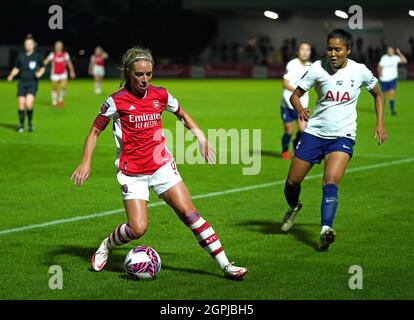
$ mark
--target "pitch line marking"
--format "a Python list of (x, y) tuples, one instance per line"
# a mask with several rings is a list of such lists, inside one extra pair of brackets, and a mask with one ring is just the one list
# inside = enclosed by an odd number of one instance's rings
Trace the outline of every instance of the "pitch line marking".
[[(2, 235), (51, 226), (61, 224), (85, 220), (116, 214), (124, 211), (124, 208), (120, 209), (116, 209), (82, 216), (78, 216), (70, 218), (51, 221), (43, 223), (30, 225), (8, 229), (2, 230), (0, 231), (0, 235)], [(284, 180), (277, 181), (243, 187), (221, 191), (197, 195), (192, 197), (193, 200), (202, 199), (240, 192), (248, 191), (282, 184), (286, 181)], [(385, 167), (413, 162), (414, 162), (414, 157), (412, 158), (380, 163), (358, 167), (350, 168), (345, 172), (350, 173), (364, 171)], [(316, 174), (305, 177), (305, 180), (310, 180), (324, 177), (323, 174)], [(147, 207), (155, 207), (165, 205), (167, 204), (162, 201), (151, 203)]]
[[(82, 148), (84, 143), (79, 143), (63, 142), (47, 140), (6, 140), (0, 139), (0, 144), (27, 144), (42, 145), (51, 146), (74, 147), (78, 147)], [(373, 153), (359, 152), (354, 154), (355, 157), (374, 158), (410, 158), (414, 155), (402, 154), (387, 154)], [(100, 147), (115, 148), (115, 144), (111, 143), (99, 142), (97, 146)], [(219, 152), (228, 153), (228, 151), (224, 151), (224, 152), (220, 150)]]

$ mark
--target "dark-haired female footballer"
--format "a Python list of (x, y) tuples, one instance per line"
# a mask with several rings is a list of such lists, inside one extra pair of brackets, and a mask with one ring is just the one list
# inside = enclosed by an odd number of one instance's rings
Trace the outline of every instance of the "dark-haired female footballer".
[[(388, 137), (383, 124), (383, 96), (377, 84), (378, 81), (364, 64), (360, 64), (348, 58), (351, 51), (352, 43), (352, 35), (340, 28), (331, 32), (327, 38), (327, 48), (326, 57), (313, 63), (309, 70), (298, 83), (297, 87), (291, 96), (290, 101), (298, 113), (299, 118), (308, 122), (304, 132), (299, 142), (289, 170), (284, 192), (287, 203), (290, 207), (286, 213), (281, 227), (283, 231), (287, 231), (292, 227), (295, 217), (302, 207), (299, 197), (301, 189), (301, 183), (314, 164), (324, 160), (323, 194), (321, 208), (321, 217), (320, 250), (327, 250), (335, 238), (335, 231), (332, 227), (338, 204), (338, 185), (352, 156), (356, 136), (357, 100), (360, 93), (360, 87), (364, 86), (374, 98), (377, 121), (375, 131), (375, 136), (381, 145)], [(314, 86), (318, 96), (314, 113), (310, 117), (310, 111), (302, 106), (300, 97)]]
[(92, 258), (92, 266), (95, 271), (101, 271), (106, 263), (109, 251), (115, 247), (140, 238), (147, 230), (147, 204), (149, 200), (149, 188), (153, 189), (159, 197), (170, 206), (193, 233), (199, 243), (217, 262), (227, 278), (237, 280), (242, 279), (247, 272), (245, 268), (235, 266), (228, 260), (218, 237), (213, 229), (196, 210), (189, 193), (181, 178), (172, 155), (167, 148), (162, 130), (162, 113), (166, 111), (174, 113), (197, 138), (203, 155), (210, 165), (215, 163), (215, 152), (195, 122), (166, 89), (150, 85), (154, 63), (151, 53), (148, 49), (132, 48), (126, 52), (123, 58), (123, 82), (119, 91), (111, 95), (104, 103), (85, 142), (84, 152), (82, 162), (72, 175), (72, 179), (78, 187), (85, 182), (89, 175), (92, 156), (98, 137), (112, 119), (113, 123), (113, 132), (117, 148), (117, 158), (115, 163), (118, 169), (117, 178), (119, 183), (128, 221), (117, 226), (111, 234), (104, 239)]

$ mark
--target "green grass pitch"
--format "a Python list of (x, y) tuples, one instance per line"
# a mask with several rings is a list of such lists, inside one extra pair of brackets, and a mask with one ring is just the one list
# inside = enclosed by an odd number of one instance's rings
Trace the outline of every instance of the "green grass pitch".
[[(0, 95), (3, 102), (0, 108), (0, 220), (0, 299), (414, 299), (414, 249), (413, 245), (414, 215), (414, 141), (411, 137), (413, 121), (412, 102), (413, 82), (400, 81), (396, 103), (398, 117), (389, 116), (387, 106), (386, 125), (390, 138), (384, 146), (378, 146), (373, 137), (375, 116), (372, 98), (364, 89), (358, 103), (358, 138), (350, 168), (340, 185), (339, 206), (335, 223), (337, 239), (328, 252), (317, 252), (320, 218), (321, 178), (317, 176), (304, 182), (302, 188), (304, 207), (289, 235), (280, 232), (280, 221), (286, 208), (282, 182), (286, 176), (289, 163), (278, 158), (282, 128), (279, 110), (281, 80), (156, 80), (154, 84), (167, 87), (203, 129), (216, 128), (260, 128), (262, 132), (262, 153), (260, 174), (252, 176), (242, 176), (243, 163), (211, 166), (182, 164), (179, 169), (192, 195), (202, 195), (272, 182), (278, 183), (265, 187), (195, 199), (195, 206), (216, 230), (231, 260), (249, 268), (249, 273), (242, 283), (225, 280), (215, 263), (199, 246), (190, 232), (167, 206), (157, 205), (149, 209), (149, 229), (142, 239), (113, 251), (103, 272), (97, 273), (90, 271), (90, 257), (101, 241), (118, 224), (125, 221), (124, 212), (52, 225), (47, 222), (96, 214), (122, 208), (114, 167), (115, 148), (110, 127), (101, 135), (94, 156), (90, 178), (82, 188), (75, 188), (68, 178), (79, 163), (84, 139), (106, 95), (116, 91), (119, 80), (107, 80), (104, 84), (104, 96), (93, 95), (93, 82), (85, 80), (70, 81), (64, 110), (53, 110), (50, 105), (50, 82), (41, 81), (34, 115), (35, 133), (16, 133), (16, 83), (0, 82)], [(122, 261), (129, 250), (138, 244), (152, 246), (159, 252), (164, 265), (156, 281), (133, 281), (126, 279)], [(63, 290), (51, 290), (48, 285), (50, 265), (60, 265), (63, 269)], [(351, 265), (360, 265), (363, 271), (363, 290), (351, 290), (348, 285)], [(163, 118), (165, 128), (175, 129), (175, 117), (167, 112)], [(314, 176), (322, 173), (322, 166), (316, 166), (309, 175)], [(151, 204), (161, 201), (152, 193)], [(34, 228), (29, 226), (44, 223), (44, 227)], [(315, 101), (313, 92), (310, 101)]]

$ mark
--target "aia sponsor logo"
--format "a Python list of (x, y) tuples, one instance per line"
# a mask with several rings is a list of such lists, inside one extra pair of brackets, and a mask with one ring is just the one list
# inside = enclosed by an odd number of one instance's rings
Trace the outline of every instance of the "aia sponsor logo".
[(333, 101), (340, 102), (350, 101), (350, 96), (348, 92), (342, 92), (344, 93), (337, 91), (338, 92), (333, 92), (329, 90), (326, 95), (325, 98), (325, 100), (329, 101)]
[(153, 106), (155, 109), (159, 109), (160, 107), (160, 101), (158, 100), (154, 100), (153, 102)]
[(126, 194), (127, 192), (128, 194), (128, 188), (127, 184), (125, 184), (121, 186), (121, 188), (122, 192)]

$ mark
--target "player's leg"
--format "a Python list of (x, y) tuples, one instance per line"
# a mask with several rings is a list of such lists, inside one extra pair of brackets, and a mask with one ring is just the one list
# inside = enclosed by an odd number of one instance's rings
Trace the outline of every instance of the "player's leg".
[(289, 206), (289, 208), (285, 214), (282, 224), (281, 229), (286, 232), (293, 226), (294, 220), (296, 216), (302, 207), (302, 204), (299, 200), (301, 189), (301, 183), (312, 167), (313, 163), (303, 160), (295, 156), (292, 161), (285, 184), (284, 192), (285, 198)]
[(321, 206), (321, 221), (320, 248), (322, 250), (326, 250), (335, 239), (335, 231), (333, 228), (333, 224), (338, 204), (338, 185), (344, 174), (350, 159), (350, 154), (340, 151), (336, 151), (330, 153), (325, 156), (325, 164), (323, 182), (323, 194)]
[(18, 112), (19, 126), (18, 131), (19, 133), (24, 132), (25, 111), (25, 103), (26, 97), (22, 95), (19, 95), (18, 98)]
[(56, 81), (52, 79), (51, 86), (52, 87), (51, 92), (52, 106), (55, 107), (57, 106), (58, 92), (58, 81)]
[(193, 203), (188, 190), (183, 182), (181, 181), (159, 195), (176, 213), (181, 220), (186, 224), (188, 228), (192, 231), (200, 245), (214, 258), (224, 272), (226, 277), (237, 280), (241, 279), (247, 272), (247, 268), (237, 267), (230, 263), (227, 257), (219, 239), (214, 230), (209, 224), (197, 211)]
[(148, 219), (147, 216), (147, 200), (131, 199), (129, 200), (124, 200), (124, 206), (126, 211), (128, 222), (118, 225), (111, 233), (108, 237), (104, 239), (92, 258), (92, 266), (95, 271), (101, 271), (107, 262), (109, 252), (116, 247), (126, 244), (133, 240), (139, 239), (145, 232), (147, 228)]
[(395, 98), (396, 92), (395, 88), (388, 90), (388, 97), (390, 109), (391, 115), (395, 115), (397, 114), (395, 110)]
[(94, 86), (95, 94), (101, 94), (102, 92), (101, 83), (102, 85), (102, 80), (103, 80), (102, 76), (96, 75), (94, 77)]
[(62, 109), (64, 105), (64, 97), (66, 92), (67, 84), (67, 79), (62, 79), (60, 82), (60, 88), (58, 102), (58, 104)]
[(32, 132), (33, 130), (32, 120), (33, 118), (33, 107), (35, 99), (35, 95), (33, 94), (29, 94), (26, 96), (25, 103), (26, 111), (28, 119), (28, 124), (29, 132)]
[(147, 204), (149, 199), (148, 180), (147, 176), (142, 176), (136, 177), (124, 175), (122, 172), (117, 172), (117, 179), (120, 185), (121, 193), (124, 202), (124, 206), (127, 214), (128, 222), (118, 225), (110, 235), (102, 241), (101, 245), (92, 257), (92, 266), (95, 271), (100, 271), (107, 262), (109, 251), (114, 248), (139, 238), (145, 233), (147, 226)]
[(289, 160), (290, 159), (289, 152), (288, 153), (290, 143), (292, 136), (294, 127), (293, 123), (294, 119), (292, 119), (290, 109), (287, 107), (282, 105), (281, 108), (281, 117), (282, 119), (284, 132), (281, 139), (282, 149), (281, 157), (285, 160)]
[(289, 122), (284, 122), (283, 125), (284, 132), (282, 136), (281, 143), (282, 141), (282, 153), (281, 155), (283, 160), (288, 160), (290, 159), (289, 152), (289, 147), (292, 136), (293, 135), (294, 125), (293, 121)]

